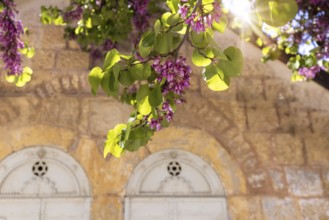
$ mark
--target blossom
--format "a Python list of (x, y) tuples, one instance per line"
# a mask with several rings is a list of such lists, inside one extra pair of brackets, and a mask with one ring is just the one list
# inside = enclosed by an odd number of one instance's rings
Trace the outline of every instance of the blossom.
[(313, 66), (309, 68), (305, 67), (300, 68), (298, 71), (300, 75), (306, 77), (306, 79), (311, 79), (315, 78), (316, 74), (321, 71), (319, 66)]
[(222, 10), (220, 5), (218, 2), (214, 2), (213, 4), (214, 10), (209, 13), (204, 14), (197, 11), (196, 11), (192, 13), (188, 16), (188, 12), (190, 11), (190, 7), (186, 4), (182, 5), (183, 6), (179, 5), (178, 15), (179, 14), (180, 14), (182, 19), (184, 19), (186, 24), (190, 25), (193, 30), (198, 33), (203, 32), (208, 28), (211, 27), (214, 21), (219, 22), (222, 14)]
[(16, 5), (12, 1), (8, 0), (3, 1), (5, 7), (0, 14), (0, 48), (2, 52), (1, 58), (5, 64), (5, 68), (8, 72), (6, 73), (9, 75), (20, 75), (22, 72), (21, 61), (21, 57), (19, 51), (19, 49), (23, 48), (24, 46), (23, 42), (20, 39), (20, 35), (24, 33), (22, 24), (20, 20), (16, 21), (15, 16), (16, 11), (15, 8)]

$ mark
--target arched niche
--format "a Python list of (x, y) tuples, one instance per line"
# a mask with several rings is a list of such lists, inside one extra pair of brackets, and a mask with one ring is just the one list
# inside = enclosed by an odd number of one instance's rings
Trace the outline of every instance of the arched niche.
[[(89, 183), (88, 179), (84, 171), (78, 162), (68, 154), (52, 146), (34, 146), (19, 151), (12, 154), (0, 162), (0, 217), (8, 220), (21, 219), (63, 219), (80, 220), (89, 219), (91, 195)], [(61, 212), (57, 211), (61, 208)]]
[(219, 178), (211, 166), (199, 157), (189, 152), (176, 149), (168, 149), (156, 153), (149, 156), (136, 167), (128, 183), (127, 187), (125, 203), (125, 220), (172, 219), (201, 219), (219, 219), (223, 220), (228, 219), (226, 201), (224, 189)]

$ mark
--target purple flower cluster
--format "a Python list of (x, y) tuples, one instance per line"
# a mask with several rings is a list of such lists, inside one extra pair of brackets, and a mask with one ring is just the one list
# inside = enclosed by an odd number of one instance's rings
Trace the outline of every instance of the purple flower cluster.
[(148, 27), (149, 26), (148, 21), (149, 16), (147, 8), (148, 6), (149, 0), (130, 0), (129, 3), (130, 3), (133, 10), (134, 11), (133, 22), (136, 28), (140, 31), (145, 31)]
[(307, 79), (311, 79), (315, 78), (316, 74), (321, 70), (319, 66), (314, 66), (307, 68), (308, 67), (303, 67), (298, 70), (298, 73), (302, 76), (303, 76)]
[[(222, 14), (222, 10), (220, 5), (217, 1), (212, 4), (213, 6), (213, 11), (209, 13), (204, 14), (197, 11), (194, 12), (189, 15), (188, 14), (191, 9), (189, 5), (187, 4), (179, 5), (179, 9), (178, 12), (181, 16), (181, 18), (185, 20), (185, 23), (191, 26), (193, 30), (197, 32), (198, 33), (203, 32), (207, 29), (205, 28), (211, 27), (214, 21), (219, 22)], [(183, 3), (187, 2), (181, 0), (182, 4)]]
[(162, 82), (164, 78), (165, 80), (163, 87), (162, 92), (164, 95), (170, 93), (168, 92), (172, 92), (178, 95), (182, 94), (184, 89), (188, 87), (190, 85), (189, 81), (190, 79), (190, 75), (192, 71), (190, 67), (191, 66), (188, 66), (186, 62), (186, 58), (182, 57), (180, 57), (176, 59), (178, 60), (167, 60), (165, 63), (161, 64), (161, 62), (160, 58), (156, 58), (152, 66), (157, 73), (158, 73), (158, 77), (157, 78), (158, 82)]
[(295, 44), (300, 45), (307, 44), (311, 41), (320, 48), (315, 52), (315, 54), (318, 60), (325, 59), (329, 59), (329, 0), (298, 0), (299, 11), (295, 19), (291, 22), (291, 26), (295, 29), (293, 34), (287, 33), (291, 36), (288, 39), (290, 44)]
[(15, 21), (15, 13), (18, 13), (15, 9), (15, 5), (13, 1), (7, 0), (3, 0), (4, 5), (4, 9), (0, 14), (0, 50), (2, 53), (1, 57), (5, 64), (5, 68), (8, 72), (6, 73), (9, 75), (19, 75), (22, 73), (21, 60), (21, 55), (20, 57), (19, 49), (23, 48), (24, 46), (23, 42), (20, 39), (20, 35), (24, 33), (23, 27), (21, 21)]
[[(186, 58), (180, 57), (175, 60), (168, 60), (162, 64), (160, 58), (156, 58), (152, 66), (158, 74), (157, 80), (159, 83), (163, 83), (162, 90), (162, 94), (165, 95), (171, 93), (175, 94), (173, 101), (177, 104), (183, 103), (182, 102), (181, 96), (184, 92), (185, 88), (189, 87), (190, 75), (192, 71), (190, 67), (186, 63)], [(165, 118), (167, 122), (171, 122), (173, 118), (174, 112), (170, 105), (168, 100), (165, 100), (163, 104), (161, 109), (157, 109), (157, 115), (158, 115), (157, 119), (152, 119), (148, 122), (151, 129), (160, 130), (161, 128), (161, 124)]]
[(162, 108), (157, 110), (158, 118), (156, 119), (152, 118), (149, 122), (149, 124), (150, 128), (155, 130), (158, 131), (162, 128), (161, 124), (165, 118), (167, 122), (171, 122), (173, 120), (174, 112), (170, 105), (168, 101), (165, 101), (162, 106)]

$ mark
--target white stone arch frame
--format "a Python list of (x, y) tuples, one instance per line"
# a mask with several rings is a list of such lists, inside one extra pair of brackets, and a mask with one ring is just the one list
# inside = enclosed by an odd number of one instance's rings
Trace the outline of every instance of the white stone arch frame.
[[(195, 154), (179, 149), (166, 149), (150, 155), (139, 164), (135, 169), (127, 184), (125, 204), (125, 220), (172, 219), (189, 219), (192, 215), (196, 216), (200, 215), (200, 219), (219, 219), (223, 220), (228, 219), (225, 191), (219, 177), (209, 164)], [(169, 164), (173, 161), (179, 163), (181, 173), (176, 176), (169, 173)], [(147, 212), (144, 211), (147, 207)]]
[[(37, 219), (41, 220), (48, 219), (59, 219), (86, 220), (90, 219), (91, 191), (90, 184), (86, 174), (81, 166), (72, 156), (52, 145), (38, 145), (22, 149), (9, 155), (0, 162), (0, 218), (9, 219)], [(46, 169), (45, 175), (38, 176), (34, 173), (33, 168), (37, 162), (44, 162)], [(17, 209), (21, 211), (12, 211)], [(61, 208), (61, 212), (57, 211)]]

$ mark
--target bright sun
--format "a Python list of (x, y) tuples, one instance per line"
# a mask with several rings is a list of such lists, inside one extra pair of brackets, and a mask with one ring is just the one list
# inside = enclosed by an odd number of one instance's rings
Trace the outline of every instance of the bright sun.
[(250, 22), (250, 18), (249, 15), (251, 11), (251, 4), (249, 0), (223, 0), (224, 7), (238, 17), (244, 21), (249, 23)]

